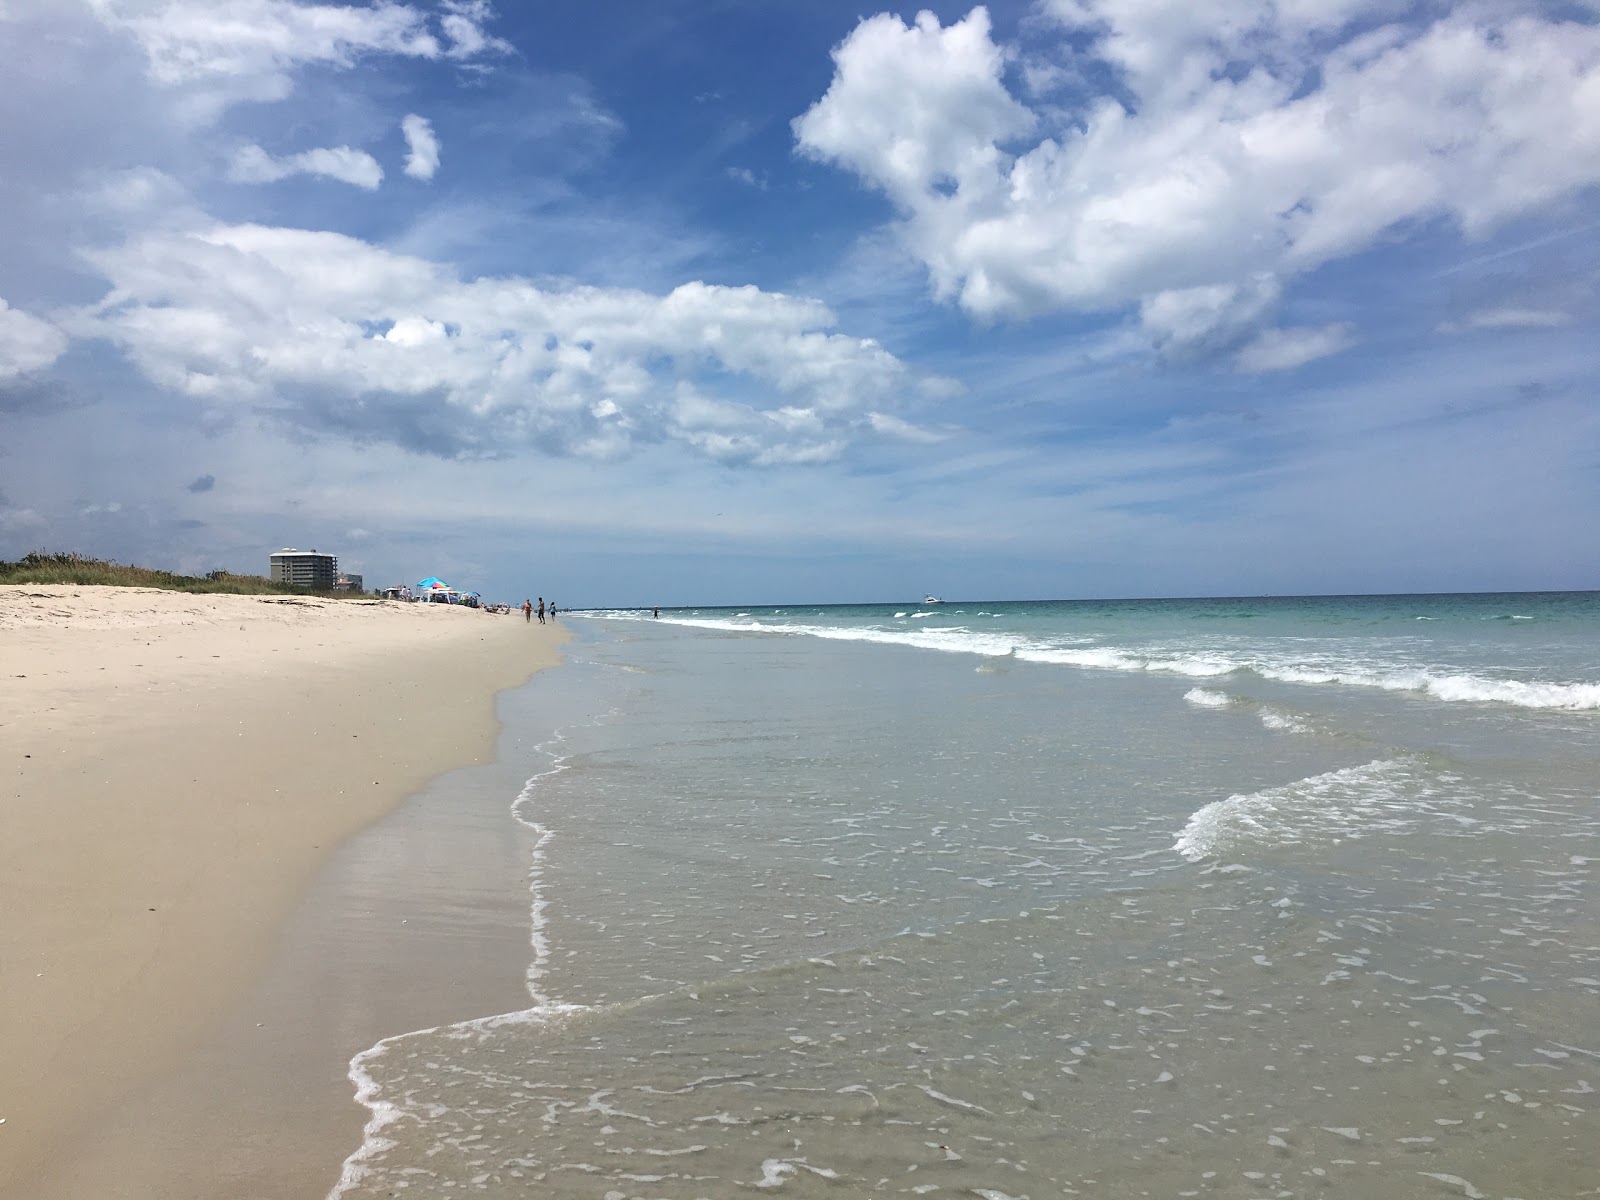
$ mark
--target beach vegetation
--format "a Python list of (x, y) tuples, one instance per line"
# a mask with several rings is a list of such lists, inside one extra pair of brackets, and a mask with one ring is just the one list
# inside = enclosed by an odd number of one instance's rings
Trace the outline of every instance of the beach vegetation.
[(0, 584), (61, 584), (85, 586), (127, 586), (195, 593), (267, 594), (298, 595), (313, 594), (330, 598), (359, 598), (361, 593), (319, 591), (278, 582), (262, 576), (235, 573), (219, 568), (200, 576), (189, 576), (163, 570), (119, 563), (74, 552), (55, 552), (38, 549), (13, 562), (0, 560)]

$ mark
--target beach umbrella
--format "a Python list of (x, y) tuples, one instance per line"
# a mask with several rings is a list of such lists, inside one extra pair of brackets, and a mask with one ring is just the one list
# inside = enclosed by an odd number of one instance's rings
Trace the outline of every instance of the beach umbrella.
[(442, 580), (435, 576), (430, 576), (418, 582), (416, 586), (420, 589), (430, 589), (440, 587), (446, 587)]

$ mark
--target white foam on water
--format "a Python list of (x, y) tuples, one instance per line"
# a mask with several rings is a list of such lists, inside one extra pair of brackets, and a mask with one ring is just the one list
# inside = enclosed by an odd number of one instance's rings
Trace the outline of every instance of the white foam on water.
[(364, 1127), (362, 1145), (345, 1160), (338, 1180), (325, 1199), (337, 1200), (377, 1171), (373, 1161), (397, 1143), (383, 1132), (390, 1126), (408, 1115), (400, 1106), (383, 1098), (382, 1091), (370, 1068), (385, 1056), (391, 1048), (409, 1040), (446, 1032), (458, 1038), (477, 1037), (507, 1025), (543, 1024), (570, 1013), (583, 1011), (583, 1005), (543, 1004), (535, 1007), (454, 1024), (409, 1032), (384, 1039), (352, 1059), (346, 1075), (356, 1086), (356, 1101), (369, 1109), (369, 1118)]
[(1202, 678), (1219, 677), (1247, 668), (1250, 664), (1221, 657), (1215, 654), (1166, 654), (1134, 651), (1112, 646), (1090, 648), (1046, 647), (1019, 650), (1019, 656), (1029, 661), (1058, 665), (1074, 666), (1105, 670), (1170, 673)]
[(1187, 702), (1198, 707), (1217, 708), (1228, 706), (1231, 702), (1231, 698), (1225, 693), (1211, 689), (1200, 687), (1196, 687), (1185, 693), (1183, 699)]
[(1192, 861), (1215, 857), (1242, 844), (1279, 845), (1302, 843), (1310, 839), (1359, 837), (1380, 831), (1404, 832), (1423, 816), (1439, 810), (1443, 779), (1427, 774), (1406, 760), (1385, 759), (1321, 774), (1258, 792), (1235, 794), (1205, 806), (1192, 815), (1172, 848)]
[[(1445, 703), (1495, 703), (1530, 709), (1577, 711), (1600, 710), (1600, 683), (1577, 681), (1535, 681), (1501, 678), (1438, 666), (1399, 666), (1392, 662), (1362, 660), (1354, 650), (1349, 658), (1312, 661), (1294, 658), (1263, 642), (1256, 649), (1220, 648), (1194, 650), (1085, 644), (1089, 638), (994, 637), (959, 626), (942, 629), (855, 627), (820, 624), (777, 624), (749, 618), (748, 612), (732, 618), (691, 616), (662, 618), (662, 622), (697, 628), (901, 645), (944, 652), (993, 656), (1014, 649), (1019, 660), (1044, 664), (1116, 671), (1168, 673), (1195, 678), (1211, 678), (1246, 672), (1278, 682), (1355, 687), (1421, 694)], [(650, 619), (638, 613), (616, 611), (593, 614), (610, 619), (633, 620)], [(913, 620), (939, 613), (914, 613)]]
[(768, 1189), (781, 1187), (794, 1177), (804, 1171), (825, 1179), (836, 1180), (840, 1176), (833, 1169), (813, 1166), (803, 1159), (788, 1160), (776, 1159), (767, 1159), (762, 1162), (763, 1178), (752, 1185), (758, 1188)]
[(537, 834), (530, 865), (531, 918), (530, 943), (532, 955), (525, 978), (532, 1004), (526, 1009), (483, 1017), (450, 1025), (409, 1032), (387, 1038), (352, 1058), (346, 1075), (355, 1086), (355, 1099), (370, 1111), (364, 1128), (362, 1145), (345, 1160), (338, 1181), (327, 1195), (327, 1200), (337, 1200), (375, 1172), (373, 1161), (396, 1144), (384, 1131), (407, 1114), (399, 1105), (385, 1099), (371, 1068), (394, 1046), (408, 1040), (446, 1031), (457, 1037), (475, 1037), (508, 1025), (541, 1024), (581, 1010), (583, 1006), (555, 1002), (541, 991), (541, 979), (549, 960), (550, 948), (547, 936), (543, 880), (544, 848), (554, 834), (527, 815), (527, 806), (540, 782), (567, 769), (566, 759), (549, 746), (564, 739), (559, 732), (538, 749), (550, 758), (551, 766), (527, 779), (510, 807), (514, 817)]
[(782, 1186), (790, 1178), (798, 1173), (797, 1168), (792, 1164), (782, 1160), (770, 1159), (762, 1161), (763, 1177), (753, 1185), (759, 1188), (773, 1188)]
[[(553, 832), (532, 818), (530, 810), (533, 797), (541, 782), (566, 770), (568, 766), (566, 757), (557, 753), (547, 743), (538, 748), (551, 758), (551, 766), (527, 779), (510, 807), (513, 817), (534, 832), (536, 839), (530, 858), (529, 881), (530, 901), (530, 946), (532, 954), (525, 976), (526, 984), (535, 1009), (549, 1006), (553, 1001), (542, 992), (542, 979), (549, 961), (550, 947), (546, 931), (547, 925), (544, 880), (545, 846), (554, 837)], [(552, 742), (565, 740), (558, 731), (552, 738)]]
[(1456, 1175), (1445, 1173), (1419, 1172), (1418, 1174), (1445, 1184), (1460, 1188), (1463, 1195), (1469, 1200), (1487, 1200), (1486, 1194), (1466, 1179)]
[(1298, 733), (1310, 733), (1310, 728), (1300, 719), (1282, 711), (1271, 707), (1262, 707), (1258, 714), (1263, 725), (1269, 730)]
[(958, 1108), (985, 1113), (990, 1111), (980, 1105), (960, 1099), (938, 1091), (931, 1087), (919, 1084), (920, 1090), (933, 1099), (942, 1103)]

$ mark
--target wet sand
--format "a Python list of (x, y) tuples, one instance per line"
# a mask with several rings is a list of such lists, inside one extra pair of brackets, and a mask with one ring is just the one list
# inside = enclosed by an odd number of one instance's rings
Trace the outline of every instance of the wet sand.
[[(414, 821), (403, 845), (368, 839), (365, 859), (335, 849), (448, 770), (491, 760), (497, 726), (493, 697), (557, 661), (561, 629), (447, 606), (185, 595), (131, 588), (0, 587), (0, 753), (7, 834), (0, 847), (0, 981), (7, 1014), (0, 1033), (0, 1197), (181, 1195), (174, 1180), (191, 1180), (195, 1195), (319, 1196), (337, 1177), (337, 1161), (358, 1143), (362, 1114), (351, 1102), (342, 1046), (387, 1019), (456, 1011), (461, 988), (515, 1005), (521, 978), (501, 979), (526, 945), (526, 921), (505, 881), (526, 865), (500, 831), (498, 860), (470, 835), (418, 840)], [(473, 912), (469, 934), (436, 919), (441, 906), (412, 880), (464, 876), (505, 900), (476, 907), (457, 883), (446, 911)], [(294, 1116), (300, 1128), (238, 1127), (237, 1109)], [(407, 874), (417, 855), (450, 859)], [(485, 969), (455, 969), (450, 955), (466, 955)], [(384, 908), (409, 893), (417, 931), (404, 908)]]

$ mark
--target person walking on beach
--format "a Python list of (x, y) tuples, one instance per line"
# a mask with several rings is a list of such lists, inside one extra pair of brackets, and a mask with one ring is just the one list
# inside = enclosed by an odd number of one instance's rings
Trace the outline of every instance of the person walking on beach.
[(531, 622), (532, 608), (531, 601), (525, 598), (524, 606), (522, 606), (525, 618), (525, 622)]
[(536, 611), (540, 623), (545, 624), (546, 608), (543, 597), (539, 597)]

